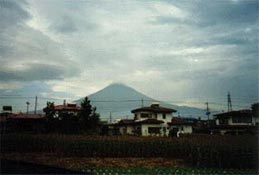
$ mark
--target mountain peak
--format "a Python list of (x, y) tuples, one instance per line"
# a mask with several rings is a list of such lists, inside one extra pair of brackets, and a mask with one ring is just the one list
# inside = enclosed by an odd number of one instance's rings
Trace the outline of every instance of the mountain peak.
[[(130, 98), (130, 99), (135, 98), (140, 99), (144, 97), (146, 96), (142, 94), (131, 87), (128, 86), (122, 83), (117, 83), (117, 82), (109, 85), (99, 91), (95, 93), (90, 95), (89, 97), (93, 97), (96, 99), (102, 98), (102, 100), (107, 100), (122, 99), (126, 100)], [(140, 97), (141, 95), (141, 98)]]
[(115, 86), (120, 87), (130, 87), (125, 84), (121, 82), (114, 82), (107, 86), (108, 87), (115, 87), (113, 86), (117, 87)]

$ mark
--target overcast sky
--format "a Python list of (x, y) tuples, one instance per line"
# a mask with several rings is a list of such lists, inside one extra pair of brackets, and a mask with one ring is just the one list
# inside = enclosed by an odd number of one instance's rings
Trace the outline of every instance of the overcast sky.
[[(132, 87), (141, 92), (156, 99), (167, 101), (181, 101), (174, 104), (194, 106), (199, 104), (203, 107), (206, 100), (226, 104), (226, 95), (229, 90), (232, 97), (233, 105), (241, 105), (248, 106), (253, 102), (258, 101), (259, 61), (258, 47), (259, 23), (259, 1), (245, 0), (233, 0), (159, 1), (126, 1), (44, 0), (23, 1), (19, 0), (0, 0), (0, 96), (10, 95), (51, 97), (72, 100), (91, 94), (114, 82), (120, 82)], [(2, 104), (7, 104), (6, 100), (0, 99)]]

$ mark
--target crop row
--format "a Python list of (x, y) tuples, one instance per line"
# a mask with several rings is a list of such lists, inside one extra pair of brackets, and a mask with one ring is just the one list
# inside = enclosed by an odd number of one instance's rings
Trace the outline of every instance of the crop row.
[(257, 137), (249, 136), (228, 137), (218, 136), (199, 136), (183, 138), (158, 138), (152, 137), (148, 138), (136, 137), (91, 137), (75, 136), (53, 135), (24, 135), (10, 134), (1, 136), (1, 153), (20, 152), (18, 153), (31, 152), (40, 152), (56, 154), (60, 156), (93, 157), (147, 157), (181, 158), (191, 165), (199, 167), (237, 168), (257, 168), (258, 158), (258, 150)]

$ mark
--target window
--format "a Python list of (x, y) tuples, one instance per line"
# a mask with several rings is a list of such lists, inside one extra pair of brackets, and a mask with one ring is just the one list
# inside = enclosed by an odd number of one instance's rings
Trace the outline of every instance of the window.
[(141, 118), (151, 118), (153, 116), (151, 114), (145, 113), (141, 113)]
[(232, 122), (235, 123), (252, 123), (252, 117), (239, 116), (237, 117), (232, 117)]
[(166, 119), (166, 114), (163, 114), (163, 119)]
[(151, 134), (160, 134), (160, 129), (162, 128), (158, 127), (149, 127), (148, 129), (148, 133)]
[(219, 119), (219, 124), (224, 125), (228, 124), (228, 119)]

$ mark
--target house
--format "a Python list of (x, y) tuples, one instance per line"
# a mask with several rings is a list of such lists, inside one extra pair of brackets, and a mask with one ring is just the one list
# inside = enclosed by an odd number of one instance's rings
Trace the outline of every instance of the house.
[[(63, 113), (69, 114), (71, 115), (75, 115), (79, 112), (81, 108), (75, 104), (71, 104), (67, 103), (69, 104), (64, 103), (63, 105), (58, 105), (54, 106), (54, 109), (53, 110), (55, 114), (54, 113), (54, 117), (59, 118), (60, 118)], [(44, 108), (43, 111), (46, 112), (47, 110), (47, 108)]]
[(232, 111), (221, 113), (214, 115), (215, 117), (216, 125), (210, 129), (213, 132), (217, 131), (221, 133), (219, 134), (235, 133), (233, 134), (245, 133), (249, 133), (255, 131), (258, 125), (258, 117), (254, 116), (252, 111), (248, 109), (244, 110)]
[(151, 106), (139, 108), (135, 109), (131, 111), (134, 115), (134, 118), (135, 132), (137, 135), (146, 136), (151, 136), (155, 135), (164, 136), (168, 136), (169, 132), (169, 129), (167, 123), (171, 121), (173, 116), (172, 113), (177, 111), (176, 110), (159, 106), (160, 105), (156, 103), (152, 103)]
[(247, 109), (247, 110), (232, 111), (218, 114), (214, 115), (215, 116), (216, 124), (216, 125), (220, 126), (224, 125), (228, 125), (237, 126), (237, 125), (241, 126), (255, 126), (257, 122), (258, 125), (258, 119), (256, 119), (253, 115), (252, 111)]
[(134, 135), (135, 133), (135, 123), (133, 119), (122, 119), (118, 121), (115, 125), (115, 127), (117, 127), (120, 134), (123, 135)]
[(43, 115), (37, 114), (26, 114), (21, 113), (17, 114), (10, 114), (6, 119), (6, 127), (8, 131), (13, 132), (41, 132), (44, 130), (45, 118)]
[(120, 119), (118, 120), (114, 123), (108, 124), (104, 124), (102, 128), (103, 128), (102, 136), (103, 135), (128, 135), (149, 136), (168, 136), (169, 134), (169, 128), (167, 123), (171, 121), (173, 112), (176, 112), (176, 110), (159, 106), (159, 104), (155, 103), (156, 104), (151, 104), (151, 106), (138, 108), (131, 111), (134, 115), (134, 119)]
[(193, 128), (194, 122), (183, 118), (177, 117), (173, 117), (170, 123), (169, 121), (168, 123), (170, 131), (170, 135), (179, 137), (179, 134), (192, 134), (193, 130)]

